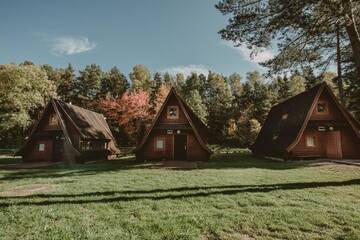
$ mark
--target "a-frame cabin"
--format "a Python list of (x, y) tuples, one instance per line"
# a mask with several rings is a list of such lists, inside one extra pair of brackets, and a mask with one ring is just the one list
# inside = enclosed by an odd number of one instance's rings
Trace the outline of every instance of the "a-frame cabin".
[(277, 157), (288, 159), (324, 158), (331, 159), (345, 159), (360, 158), (360, 124), (345, 107), (341, 105), (332, 91), (326, 83), (322, 83), (275, 106), (271, 109), (254, 145), (252, 147), (252, 152), (257, 155), (261, 155)]
[(39, 119), (35, 124), (25, 144), (16, 154), (22, 156), (24, 161), (65, 161), (69, 162), (108, 159), (113, 158), (119, 151), (116, 145), (114, 138), (106, 121), (103, 115), (74, 105), (68, 104), (60, 100), (55, 99), (51, 99), (43, 111)]
[(211, 152), (207, 146), (207, 127), (181, 98), (172, 87), (169, 93), (153, 121), (149, 129), (135, 151), (137, 160), (143, 161), (150, 160), (178, 160), (199, 161), (208, 160), (211, 154)]

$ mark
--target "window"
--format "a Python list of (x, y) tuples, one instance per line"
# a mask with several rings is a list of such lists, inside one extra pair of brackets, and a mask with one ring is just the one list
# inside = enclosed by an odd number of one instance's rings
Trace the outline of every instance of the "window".
[(49, 125), (54, 126), (54, 125), (58, 125), (58, 123), (57, 118), (55, 114), (51, 114), (49, 118)]
[(326, 131), (326, 127), (324, 126), (319, 126), (318, 128), (318, 132), (319, 131), (323, 132)]
[(83, 151), (91, 150), (91, 142), (89, 141), (80, 141), (80, 149)]
[(45, 150), (45, 144), (44, 143), (40, 143), (39, 145), (38, 143), (38, 151), (40, 152), (44, 152)]
[(108, 143), (105, 142), (100, 145), (100, 149), (103, 150), (107, 149), (107, 147)]
[(277, 132), (273, 134), (273, 140), (277, 140), (279, 136), (279, 132), (278, 134)]
[(165, 149), (165, 139), (163, 138), (156, 138), (155, 141), (155, 150), (160, 151)]
[(179, 110), (178, 106), (169, 106), (167, 109), (167, 118), (170, 119), (178, 119), (179, 115), (178, 117), (179, 112), (178, 114), (178, 108)]
[(328, 107), (326, 102), (318, 102), (317, 107), (317, 112), (321, 114), (326, 114), (328, 111)]
[(316, 147), (316, 137), (314, 136), (307, 136), (306, 139), (306, 146), (309, 147)]
[(286, 113), (282, 115), (282, 120), (286, 120), (288, 117), (288, 113)]

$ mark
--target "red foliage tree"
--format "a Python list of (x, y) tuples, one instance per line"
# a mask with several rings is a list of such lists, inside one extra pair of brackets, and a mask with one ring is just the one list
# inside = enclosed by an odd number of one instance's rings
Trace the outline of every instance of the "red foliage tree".
[(128, 91), (123, 94), (121, 98), (113, 99), (105, 99), (99, 100), (98, 104), (104, 113), (106, 117), (116, 122), (123, 127), (126, 133), (130, 136), (136, 137), (134, 139), (139, 139), (143, 135), (147, 125), (151, 122), (152, 116), (149, 115), (149, 94), (144, 91), (141, 90), (137, 91)]

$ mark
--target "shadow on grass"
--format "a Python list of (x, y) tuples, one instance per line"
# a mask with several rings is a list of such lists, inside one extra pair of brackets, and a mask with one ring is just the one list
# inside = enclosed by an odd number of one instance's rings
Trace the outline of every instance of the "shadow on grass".
[[(78, 164), (72, 166), (66, 165), (43, 167), (39, 169), (13, 169), (10, 171), (4, 171), (0, 180), (12, 180), (36, 178), (46, 178), (78, 176), (85, 176), (98, 174), (111, 171), (137, 169), (143, 169), (162, 168), (160, 162), (150, 162), (144, 163), (131, 159), (129, 160), (115, 160), (82, 165)], [(239, 169), (254, 168), (265, 169), (282, 170), (306, 167), (314, 164), (311, 162), (280, 162), (262, 158), (258, 158), (246, 153), (231, 153), (227, 154), (215, 154), (210, 161), (204, 162), (194, 162), (195, 167), (189, 168), (174, 167), (172, 170), (188, 170), (188, 171), (200, 169)]]
[[(356, 185), (360, 185), (360, 179), (351, 179), (353, 180), (341, 181), (317, 182), (285, 183), (262, 185), (236, 185), (214, 186), (206, 186), (186, 187), (162, 189), (140, 190), (113, 191), (99, 192), (91, 192), (75, 194), (41, 194), (26, 196), (20, 196), (0, 197), (0, 207), (19, 206), (26, 206), (30, 205), (39, 206), (44, 206), (58, 204), (76, 204), (99, 203), (108, 203), (123, 202), (141, 200), (171, 200), (192, 198), (201, 197), (207, 197), (215, 195), (232, 195), (242, 193), (265, 193), (280, 190), (298, 190), (329, 187), (339, 187)], [(9, 199), (11, 203), (7, 202)]]

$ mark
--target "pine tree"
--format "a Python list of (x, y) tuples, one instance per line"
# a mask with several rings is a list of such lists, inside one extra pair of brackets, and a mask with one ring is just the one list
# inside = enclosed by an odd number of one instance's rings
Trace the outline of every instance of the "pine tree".
[(101, 80), (100, 96), (103, 98), (105, 97), (109, 97), (116, 98), (120, 97), (126, 92), (129, 87), (129, 84), (127, 80), (125, 75), (116, 67), (112, 67), (108, 72), (106, 72)]
[(77, 105), (84, 107), (89, 107), (91, 105), (91, 101), (96, 99), (99, 93), (101, 80), (103, 77), (103, 73), (99, 65), (95, 64), (90, 64), (92, 65), (87, 65), (84, 70), (80, 71), (79, 70), (79, 75), (75, 82), (75, 84), (74, 91), (75, 95), (74, 99)]
[(157, 97), (159, 93), (161, 87), (163, 83), (161, 74), (157, 72), (156, 74), (155, 72), (153, 83), (150, 92), (149, 102), (150, 104), (149, 112), (151, 115), (155, 115), (156, 114), (157, 104)]
[(207, 117), (208, 113), (207, 112), (206, 105), (204, 104), (199, 92), (197, 89), (192, 89), (185, 95), (184, 99), (186, 102), (197, 115), (205, 124), (207, 121)]
[(143, 90), (147, 92), (149, 92), (151, 88), (153, 83), (151, 80), (151, 74), (150, 72), (145, 66), (141, 65), (135, 65), (132, 70), (132, 71), (129, 75), (130, 79), (132, 83), (132, 89), (137, 90)]
[(305, 67), (302, 74), (305, 79), (305, 86), (306, 90), (308, 90), (321, 82), (319, 80), (315, 75), (313, 69), (310, 67)]
[(215, 73), (209, 72), (207, 81), (208, 83), (206, 91), (207, 92), (206, 101), (208, 112), (208, 125), (211, 130), (212, 134), (212, 141), (219, 142), (223, 142), (226, 138), (227, 128), (227, 124), (231, 116), (230, 107), (231, 109), (232, 98), (230, 89), (224, 77), (220, 75)]

